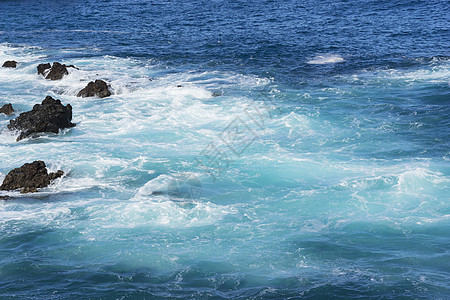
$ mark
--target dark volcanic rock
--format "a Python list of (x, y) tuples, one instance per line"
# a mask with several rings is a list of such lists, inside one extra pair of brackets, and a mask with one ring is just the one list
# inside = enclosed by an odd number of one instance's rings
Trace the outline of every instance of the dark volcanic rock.
[(69, 74), (65, 65), (57, 62), (54, 62), (51, 68), (49, 73), (47, 74), (46, 79), (54, 80), (58, 80), (62, 79), (64, 75), (68, 75)]
[(63, 176), (64, 174), (65, 173), (61, 170), (59, 170), (55, 173), (49, 173), (49, 179), (52, 181)]
[(0, 190), (6, 190), (10, 191), (12, 190), (21, 189), (21, 193), (25, 193), (36, 192), (38, 188), (43, 188), (48, 186), (52, 180), (56, 179), (64, 175), (64, 172), (60, 170), (55, 173), (48, 174), (45, 163), (42, 161), (35, 161), (32, 163), (25, 163), (22, 167), (14, 169), (8, 173), (4, 180), (2, 185), (0, 186)]
[(111, 93), (108, 88), (108, 86), (106, 82), (101, 80), (97, 80), (94, 82), (89, 82), (87, 86), (80, 91), (77, 95), (79, 97), (92, 97), (97, 96), (100, 98), (108, 97), (112, 94)]
[(3, 113), (7, 115), (10, 115), (14, 113), (14, 110), (12, 104), (7, 104), (3, 105), (0, 109), (0, 113)]
[(16, 68), (17, 64), (17, 62), (15, 61), (6, 61), (2, 66), (2, 67), (9, 68)]
[(16, 141), (19, 141), (27, 137), (46, 132), (58, 133), (60, 129), (74, 127), (76, 124), (71, 123), (72, 117), (72, 108), (70, 104), (66, 105), (67, 106), (62, 105), (60, 100), (56, 100), (49, 96), (48, 96), (43, 100), (42, 104), (36, 104), (31, 111), (22, 113), (15, 119), (10, 121), (7, 129), (22, 131)]
[(44, 64), (40, 64), (37, 66), (38, 74), (43, 75), (44, 77), (46, 69), (51, 69), (51, 67), (50, 63), (46, 63)]

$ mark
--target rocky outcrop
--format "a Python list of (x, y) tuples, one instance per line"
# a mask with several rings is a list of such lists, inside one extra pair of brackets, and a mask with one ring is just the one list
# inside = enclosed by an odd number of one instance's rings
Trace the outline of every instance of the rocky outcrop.
[(10, 191), (20, 189), (22, 193), (26, 193), (37, 192), (37, 189), (47, 187), (54, 180), (64, 175), (63, 171), (59, 170), (55, 173), (48, 173), (45, 163), (42, 161), (35, 161), (32, 163), (25, 163), (22, 167), (11, 170), (7, 175), (4, 180), (1, 186), (0, 185), (0, 190), (5, 190)]
[(95, 80), (95, 82), (89, 82), (87, 86), (80, 91), (77, 95), (77, 97), (92, 97), (96, 96), (100, 98), (103, 98), (111, 96), (111, 93), (106, 82), (101, 80)]
[(5, 115), (10, 115), (14, 113), (14, 110), (12, 104), (7, 104), (3, 105), (0, 109), (0, 113), (7, 114)]
[(38, 74), (41, 75), (45, 76), (45, 71), (49, 69), (51, 69), (51, 67), (50, 63), (46, 63), (44, 64), (39, 64), (37, 67)]
[(13, 130), (17, 130), (21, 132), (17, 140), (17, 142), (27, 137), (31, 137), (40, 133), (58, 133), (60, 129), (74, 127), (76, 124), (71, 123), (72, 117), (72, 108), (70, 104), (62, 105), (60, 100), (56, 100), (49, 96), (48, 96), (43, 100), (42, 104), (36, 104), (31, 111), (22, 113), (15, 119), (10, 121), (8, 129)]
[(16, 68), (17, 66), (17, 62), (15, 61), (6, 61), (2, 66), (2, 67), (9, 68)]

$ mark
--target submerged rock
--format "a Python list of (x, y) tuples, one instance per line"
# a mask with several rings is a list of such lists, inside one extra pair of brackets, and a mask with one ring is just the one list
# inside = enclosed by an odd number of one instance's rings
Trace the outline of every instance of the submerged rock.
[(21, 132), (17, 140), (18, 141), (31, 136), (41, 133), (49, 132), (54, 133), (58, 133), (60, 129), (74, 127), (76, 124), (71, 123), (72, 117), (72, 108), (70, 104), (62, 105), (60, 100), (54, 100), (51, 96), (47, 96), (43, 101), (42, 104), (36, 104), (31, 111), (22, 113), (15, 119), (10, 121), (7, 129), (14, 130), (18, 130)]
[(37, 67), (38, 74), (41, 75), (45, 76), (45, 72), (47, 69), (51, 69), (51, 67), (50, 63), (46, 63), (44, 64), (39, 64)]
[(106, 82), (101, 80), (95, 80), (95, 82), (89, 82), (87, 86), (80, 91), (77, 95), (77, 97), (91, 97), (98, 96), (99, 98), (103, 98), (111, 96), (111, 92), (109, 91), (108, 86)]
[(26, 193), (37, 192), (37, 189), (46, 187), (54, 180), (64, 175), (63, 171), (59, 170), (55, 173), (48, 173), (45, 163), (42, 161), (35, 161), (32, 163), (25, 163), (22, 167), (11, 170), (6, 176), (1, 186), (0, 185), (0, 190), (5, 190), (10, 191), (14, 190), (21, 189), (21, 193)]
[(2, 66), (2, 67), (9, 68), (16, 68), (17, 66), (17, 62), (15, 61), (6, 61)]
[(79, 68), (73, 65), (66, 65), (65, 64), (66, 68), (73, 68), (77, 70), (79, 70)]
[(0, 109), (0, 113), (7, 114), (5, 115), (10, 115), (14, 113), (14, 110), (12, 104), (7, 104), (3, 105)]
[(64, 75), (68, 75), (69, 74), (65, 65), (57, 62), (54, 62), (50, 70), (50, 71), (45, 78), (47, 79), (54, 80), (58, 80), (62, 79)]

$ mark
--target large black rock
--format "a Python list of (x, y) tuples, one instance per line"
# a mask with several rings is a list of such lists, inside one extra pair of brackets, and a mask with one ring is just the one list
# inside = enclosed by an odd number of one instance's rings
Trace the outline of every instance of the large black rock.
[(4, 180), (2, 185), (0, 186), (0, 190), (7, 190), (9, 191), (14, 190), (21, 189), (21, 193), (37, 192), (37, 189), (46, 187), (54, 180), (64, 175), (63, 171), (59, 170), (55, 173), (48, 173), (45, 163), (42, 161), (35, 161), (32, 163), (25, 163), (22, 167), (11, 170), (7, 175)]
[(2, 66), (2, 67), (9, 68), (16, 68), (17, 66), (17, 62), (15, 61), (6, 61)]
[(3, 113), (7, 115), (10, 115), (14, 113), (14, 110), (12, 104), (7, 104), (3, 105), (0, 109), (0, 113)]
[(101, 80), (95, 80), (95, 82), (89, 82), (87, 86), (80, 91), (77, 95), (77, 97), (91, 97), (98, 96), (99, 98), (103, 98), (111, 96), (111, 93), (106, 82)]
[(42, 104), (36, 104), (31, 111), (22, 113), (15, 119), (10, 121), (7, 129), (14, 130), (18, 130), (21, 132), (17, 140), (18, 141), (31, 136), (41, 133), (49, 132), (54, 133), (58, 133), (59, 129), (75, 127), (75, 124), (71, 123), (72, 117), (72, 108), (70, 104), (62, 105), (60, 100), (54, 100), (51, 96), (47, 96), (43, 101)]

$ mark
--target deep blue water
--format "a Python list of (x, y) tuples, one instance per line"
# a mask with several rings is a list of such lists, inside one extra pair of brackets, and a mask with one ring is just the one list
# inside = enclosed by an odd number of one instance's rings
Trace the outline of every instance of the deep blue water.
[[(50, 95), (72, 105), (75, 128), (15, 143), (16, 134), (5, 129), (11, 117), (0, 115), (0, 181), (12, 169), (34, 160), (44, 160), (50, 170), (63, 169), (67, 176), (35, 194), (23, 195), (17, 192), (0, 192), (14, 199), (0, 202), (0, 298), (59, 299), (150, 299), (154, 298), (231, 299), (352, 299), (450, 299), (450, 13), (449, 1), (72, 1), (0, 1), (0, 63), (12, 59), (20, 62), (17, 69), (0, 68), (0, 105), (11, 102), (20, 114)], [(62, 81), (49, 82), (36, 74), (36, 64), (55, 61), (77, 65)], [(76, 98), (77, 92), (93, 79), (103, 79), (112, 85), (113, 95), (105, 99)]]

